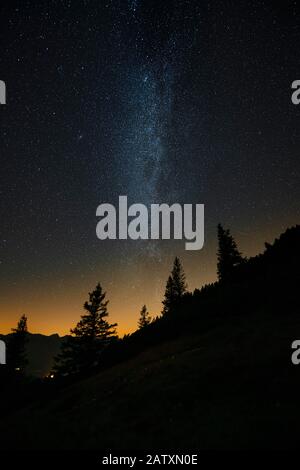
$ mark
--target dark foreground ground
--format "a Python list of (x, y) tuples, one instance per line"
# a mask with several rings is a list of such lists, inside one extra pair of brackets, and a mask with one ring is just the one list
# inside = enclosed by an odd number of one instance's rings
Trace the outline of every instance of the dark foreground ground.
[(300, 409), (299, 393), (300, 387), (300, 367), (291, 363), (291, 344), (294, 339), (300, 339), (300, 316), (288, 316), (272, 317), (261, 312), (250, 318), (235, 317), (225, 324), (201, 335), (196, 334), (152, 348), (133, 359), (118, 365), (95, 376), (72, 385), (2, 419), (1, 428), (1, 449), (112, 449), (242, 449), (246, 448), (279, 449), (298, 448), (299, 441)]

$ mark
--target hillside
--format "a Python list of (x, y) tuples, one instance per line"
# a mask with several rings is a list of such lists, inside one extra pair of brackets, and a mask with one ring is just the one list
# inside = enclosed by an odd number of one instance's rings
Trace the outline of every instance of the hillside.
[(300, 338), (300, 319), (298, 315), (290, 317), (287, 323), (284, 318), (266, 316), (258, 311), (251, 319), (237, 318), (202, 335), (195, 335), (168, 342), (147, 351), (131, 360), (44, 398), (37, 403), (3, 421), (6, 432), (1, 445), (6, 448), (59, 449), (121, 449), (160, 449), (167, 448), (184, 449), (273, 448), (292, 448), (298, 446), (298, 425), (300, 418), (299, 398), (300, 368), (291, 364), (291, 343), (296, 338)]
[(300, 225), (288, 230), (265, 249), (264, 253), (243, 262), (236, 268), (229, 282), (218, 282), (183, 296), (172, 314), (166, 315), (122, 340), (114, 341), (101, 355), (101, 363), (79, 376), (58, 377), (48, 381), (22, 382), (21, 377), (15, 377), (13, 385), (4, 386), (0, 404), (4, 432), (0, 446), (6, 449), (138, 449), (263, 449), (296, 449), (298, 445), (300, 366), (293, 365), (291, 361), (293, 340), (300, 339), (299, 293), (300, 271)]

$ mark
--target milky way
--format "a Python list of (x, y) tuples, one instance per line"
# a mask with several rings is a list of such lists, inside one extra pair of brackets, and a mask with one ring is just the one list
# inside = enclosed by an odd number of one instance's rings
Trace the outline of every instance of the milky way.
[[(174, 256), (178, 255), (183, 262), (191, 289), (216, 280), (216, 224), (221, 222), (232, 230), (243, 254), (250, 255), (262, 250), (266, 241), (270, 241), (289, 225), (299, 222), (300, 176), (299, 161), (300, 135), (298, 131), (299, 110), (290, 100), (291, 81), (299, 79), (299, 16), (294, 2), (283, 11), (271, 2), (232, 2), (229, 9), (225, 2), (132, 0), (27, 2), (13, 0), (1, 2), (0, 29), (1, 33), (0, 76), (7, 86), (7, 105), (0, 107), (1, 202), (0, 253), (0, 327), (7, 332), (21, 314), (26, 313), (34, 330), (66, 333), (78, 320), (87, 293), (100, 281), (108, 292), (112, 317), (119, 322), (121, 332), (133, 330), (140, 307), (145, 303), (154, 314), (160, 314), (164, 287)], [(184, 244), (174, 240), (140, 241), (99, 241), (96, 236), (96, 209), (102, 202), (117, 204), (119, 195), (128, 195), (130, 203), (205, 203), (205, 249), (193, 254), (185, 252)]]

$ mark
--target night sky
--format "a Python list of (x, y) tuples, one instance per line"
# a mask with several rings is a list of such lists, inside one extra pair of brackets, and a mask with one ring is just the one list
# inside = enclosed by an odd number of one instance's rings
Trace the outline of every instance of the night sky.
[[(219, 221), (231, 229), (243, 254), (249, 256), (262, 251), (265, 241), (271, 241), (289, 226), (299, 223), (300, 178), (300, 107), (291, 103), (291, 83), (299, 77), (300, 18), (295, 2), (285, 2), (283, 7), (264, 1), (233, 2), (121, 0), (23, 2), (3, 1), (0, 7), (0, 79), (7, 83), (7, 104), (0, 106), (1, 206), (0, 249), (0, 330), (7, 333), (23, 312), (29, 317), (29, 330), (36, 332), (65, 334), (79, 319), (86, 296), (99, 280), (108, 294), (110, 319), (119, 323), (118, 334), (135, 330), (140, 308), (145, 302), (152, 314), (159, 314), (165, 283), (175, 255), (179, 255), (185, 269), (189, 288), (193, 289), (216, 279), (216, 226)], [(185, 251), (183, 241), (99, 241), (96, 236), (96, 207), (103, 202), (117, 204), (119, 195), (128, 195), (129, 203), (205, 203), (205, 245), (201, 251)]]

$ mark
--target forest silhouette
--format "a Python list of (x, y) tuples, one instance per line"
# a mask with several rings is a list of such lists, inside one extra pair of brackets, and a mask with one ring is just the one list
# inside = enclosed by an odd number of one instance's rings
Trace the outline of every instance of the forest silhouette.
[[(70, 335), (65, 338), (60, 352), (56, 357), (51, 371), (48, 376), (41, 379), (29, 377), (26, 373), (26, 344), (28, 332), (27, 318), (24, 314), (8, 338), (8, 364), (0, 367), (1, 381), (1, 414), (5, 417), (9, 427), (24, 423), (18, 416), (37, 404), (42, 409), (61, 397), (73, 387), (79, 387), (99, 378), (101, 393), (114, 393), (105, 389), (105, 377), (109, 376), (112, 383), (121, 375), (126, 384), (130, 365), (133, 360), (139, 370), (141, 358), (154, 356), (156, 361), (162, 361), (166, 350), (168, 359), (177, 357), (175, 351), (199, 351), (199, 362), (205, 357), (207, 338), (211, 340), (207, 349), (213, 348), (222, 364), (222, 357), (226, 358), (237, 340), (233, 338), (238, 328), (239, 337), (246, 337), (248, 331), (257, 328), (257, 334), (264, 334), (268, 345), (268, 336), (291, 325), (299, 325), (299, 329), (291, 339), (287, 333), (286, 350), (280, 352), (280, 360), (285, 359), (287, 371), (290, 366), (289, 354), (290, 342), (300, 335), (299, 303), (300, 225), (289, 228), (271, 244), (266, 243), (264, 252), (254, 257), (246, 258), (242, 256), (230, 231), (219, 224), (217, 232), (218, 239), (217, 268), (218, 281), (189, 292), (183, 267), (177, 256), (166, 283), (161, 315), (151, 317), (145, 304), (141, 309), (135, 332), (122, 338), (117, 337), (116, 324), (108, 321), (108, 299), (99, 282), (84, 305), (84, 312), (77, 325), (70, 330)], [(193, 377), (198, 366), (191, 360), (187, 360), (186, 367), (190, 369), (184, 393), (192, 396), (198, 406), (206, 397), (206, 387)], [(262, 386), (261, 372), (249, 366), (255, 354), (257, 364), (264, 363), (266, 352), (264, 348), (253, 352), (252, 348), (257, 348), (255, 336), (251, 345), (251, 332), (247, 366), (251, 368), (252, 380), (250, 388)], [(219, 440), (217, 428), (209, 430), (210, 437), (205, 446), (209, 447)], [(278, 431), (269, 444), (279, 441), (283, 447), (292, 445), (292, 441), (286, 442)], [(190, 412), (183, 413), (173, 410), (180, 423), (184, 428)], [(143, 446), (136, 432), (132, 430), (130, 445)], [(241, 428), (250, 443), (259, 448), (261, 443)], [(174, 441), (174, 434), (154, 442), (162, 445)], [(243, 345), (239, 343), (234, 356), (245, 353)], [(176, 393), (170, 396), (170, 403), (181, 403)], [(220, 370), (213, 379), (213, 383), (224, 374), (220, 363)], [(176, 375), (179, 385), (181, 379), (170, 368), (170, 382)], [(117, 446), (118, 442), (107, 436), (107, 443)], [(33, 442), (29, 436), (30, 446), (39, 448), (42, 444)], [(8, 447), (13, 445), (8, 433), (7, 441), (2, 444)], [(224, 366), (230, 376), (232, 366), (229, 362)], [(152, 399), (156, 407), (159, 399), (153, 392)], [(197, 438), (197, 427), (195, 422), (191, 430)], [(253, 412), (259, 422), (261, 409)], [(206, 372), (205, 380), (209, 382), (212, 372)], [(142, 406), (137, 399), (136, 408), (137, 414)], [(69, 414), (69, 405), (59, 412)], [(209, 367), (217, 367), (215, 363), (208, 359)], [(239, 384), (238, 378), (231, 378), (231, 383)], [(156, 383), (156, 378), (151, 375), (148, 381)], [(91, 441), (86, 446), (95, 448), (95, 442)], [(272, 364), (272, 371), (276, 376), (276, 364)], [(198, 395), (190, 389), (199, 388)], [(182, 365), (179, 361), (177, 373)], [(274, 359), (279, 354), (276, 349)], [(204, 430), (199, 429), (199, 437)], [(101, 389), (101, 376), (104, 381)], [(123, 406), (128, 406), (125, 399)], [(284, 367), (280, 361), (279, 367)], [(300, 381), (293, 376), (293, 380)]]

